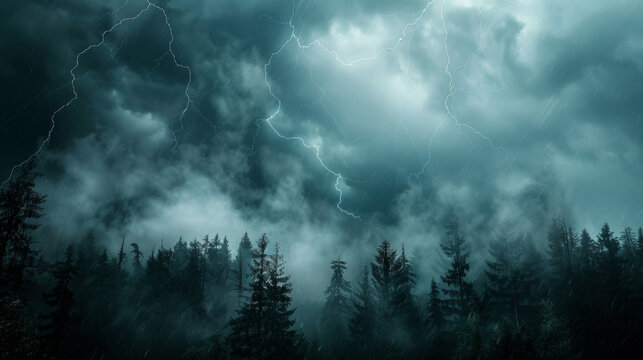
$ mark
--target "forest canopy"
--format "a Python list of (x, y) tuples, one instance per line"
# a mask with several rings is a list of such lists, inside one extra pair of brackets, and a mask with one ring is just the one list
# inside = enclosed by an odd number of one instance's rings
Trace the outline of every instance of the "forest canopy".
[[(318, 358), (375, 359), (395, 358), (518, 359), (582, 359), (620, 357), (640, 351), (643, 328), (643, 229), (624, 228), (618, 235), (606, 222), (597, 235), (573, 228), (564, 218), (553, 219), (547, 233), (547, 250), (538, 251), (529, 234), (497, 233), (488, 246), (483, 276), (470, 276), (471, 237), (481, 235), (464, 233), (459, 215), (453, 210), (444, 215), (440, 251), (447, 264), (435, 278), (419, 278), (414, 270), (417, 265), (403, 246), (398, 250), (385, 238), (362, 256), (366, 266), (348, 263), (340, 257), (326, 259), (330, 273), (330, 281), (315, 311), (297, 309), (286, 261), (277, 242), (262, 234), (254, 243), (246, 232), (241, 238), (234, 257), (228, 237), (217, 234), (187, 241), (180, 239), (170, 246), (164, 244), (145, 255), (137, 243), (122, 236), (118, 252), (112, 254), (99, 246), (92, 235), (70, 242), (58, 259), (47, 259), (35, 250), (34, 232), (38, 227), (46, 198), (33, 188), (38, 175), (32, 162), (0, 194), (0, 272), (0, 354), (6, 359), (124, 359), (314, 359)], [(346, 279), (345, 272), (349, 266), (363, 266), (360, 279)], [(418, 283), (427, 284), (428, 292), (416, 292)]]

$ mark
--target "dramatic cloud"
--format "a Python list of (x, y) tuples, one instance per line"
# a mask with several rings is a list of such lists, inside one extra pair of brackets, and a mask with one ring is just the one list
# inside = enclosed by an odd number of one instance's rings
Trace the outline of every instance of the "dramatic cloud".
[[(33, 154), (48, 133), (51, 115), (72, 97), (70, 72), (80, 51), (101, 41), (101, 33), (130, 16), (106, 35), (104, 43), (83, 53), (74, 72), (78, 99), (55, 116), (56, 127), (41, 156), (44, 176), (37, 186), (49, 196), (43, 230), (59, 236), (40, 246), (55, 248), (56, 240), (82, 239), (90, 230), (110, 248), (116, 248), (122, 234), (143, 244), (147, 253), (157, 244), (219, 232), (230, 237), (234, 247), (245, 230), (255, 239), (263, 232), (283, 246), (299, 295), (315, 299), (326, 280), (304, 281), (338, 255), (355, 262), (385, 236), (412, 253), (422, 276), (433, 276), (440, 263), (437, 247), (445, 211), (453, 207), (462, 218), (475, 253), (485, 257), (487, 239), (500, 231), (532, 233), (537, 246), (542, 247), (543, 227), (556, 215), (566, 215), (595, 234), (601, 222), (637, 226), (643, 222), (643, 101), (643, 23), (639, 20), (643, 5), (633, 1), (594, 2), (566, 1), (353, 1), (160, 1), (150, 8), (145, 0), (115, 1), (32, 1), (0, 4), (0, 73), (4, 86), (0, 129), (3, 177), (8, 177), (12, 167)], [(189, 105), (186, 110), (187, 69), (175, 65), (175, 60), (190, 67)], [(364, 264), (352, 263), (352, 275)], [(358, 221), (341, 210), (359, 215)]]

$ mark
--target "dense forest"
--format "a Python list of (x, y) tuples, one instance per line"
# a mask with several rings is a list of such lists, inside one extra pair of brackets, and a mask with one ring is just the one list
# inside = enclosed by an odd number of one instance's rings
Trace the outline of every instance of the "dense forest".
[[(34, 244), (48, 239), (34, 238), (46, 198), (34, 190), (37, 175), (32, 162), (0, 193), (0, 359), (286, 359), (309, 358), (383, 359), (387, 358), (466, 359), (568, 359), (621, 358), (641, 351), (643, 331), (643, 230), (626, 227), (618, 234), (606, 224), (594, 235), (573, 228), (565, 219), (555, 218), (547, 232), (547, 252), (538, 251), (529, 234), (492, 234), (483, 276), (472, 278), (470, 271), (470, 240), (482, 234), (465, 234), (455, 211), (445, 216), (440, 248), (449, 265), (434, 279), (419, 279), (414, 272), (415, 265), (403, 247), (395, 250), (386, 238), (366, 258), (361, 278), (349, 282), (344, 273), (351, 265), (339, 257), (328, 262), (331, 276), (326, 291), (318, 295), (325, 301), (313, 324), (302, 328), (297, 322), (297, 310), (293, 302), (288, 267), (278, 245), (264, 234), (253, 242), (245, 233), (233, 258), (228, 239), (218, 235), (160, 246), (145, 255), (137, 243), (122, 237), (119, 252), (108, 253), (91, 234), (72, 241), (54, 262), (34, 251)], [(430, 292), (418, 293), (418, 282), (425, 283)]]

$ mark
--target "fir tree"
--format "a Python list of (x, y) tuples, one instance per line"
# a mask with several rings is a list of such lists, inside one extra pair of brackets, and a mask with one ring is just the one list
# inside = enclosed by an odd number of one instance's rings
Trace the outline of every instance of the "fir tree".
[(234, 265), (234, 275), (235, 289), (237, 293), (238, 306), (243, 302), (244, 294), (248, 287), (248, 282), (250, 278), (252, 259), (252, 246), (247, 231), (242, 237), (239, 245)]
[(122, 264), (126, 256), (126, 254), (124, 250), (124, 247), (125, 235), (123, 235), (122, 240), (118, 254), (118, 269), (120, 270), (122, 266)]
[(344, 277), (344, 272), (346, 269), (346, 262), (339, 259), (331, 261), (330, 267), (332, 272), (331, 281), (325, 292), (326, 296), (326, 300), (319, 319), (319, 330), (323, 341), (327, 347), (335, 348), (342, 345), (348, 336), (347, 319), (350, 314), (348, 296), (350, 293), (350, 283)]
[(51, 312), (43, 316), (49, 322), (42, 326), (42, 329), (47, 332), (47, 336), (52, 347), (55, 352), (60, 351), (68, 332), (70, 323), (70, 315), (74, 303), (73, 296), (70, 286), (73, 277), (76, 273), (76, 269), (73, 263), (73, 247), (69, 245), (65, 253), (65, 261), (60, 261), (55, 263), (51, 272), (54, 278), (55, 282), (54, 288), (48, 293), (43, 293), (43, 297), (47, 305), (53, 308)]
[(404, 246), (402, 246), (402, 251), (400, 256), (395, 263), (393, 280), (394, 284), (394, 290), (392, 302), (394, 312), (408, 329), (418, 329), (419, 311), (413, 298), (412, 292), (416, 284), (415, 279), (416, 275), (410, 262), (406, 256)]
[(442, 282), (447, 286), (443, 291), (447, 298), (443, 300), (445, 308), (450, 314), (455, 315), (461, 320), (468, 316), (470, 309), (470, 302), (472, 294), (472, 284), (466, 279), (470, 266), (468, 262), (469, 252), (468, 247), (460, 230), (459, 221), (456, 215), (450, 211), (445, 225), (446, 235), (441, 241), (440, 246), (445, 254), (451, 261), (451, 262), (446, 274), (441, 277)]
[(40, 194), (34, 190), (35, 180), (40, 174), (34, 171), (36, 165), (35, 161), (30, 161), (23, 165), (21, 174), (17, 178), (10, 181), (7, 190), (0, 190), (0, 289), (7, 287), (18, 289), (21, 285), (25, 269), (33, 263), (35, 253), (32, 249), (32, 233), (38, 228), (39, 224), (31, 222), (43, 216), (43, 205), (46, 196)]
[(357, 344), (364, 348), (368, 348), (373, 343), (375, 332), (375, 306), (370, 283), (369, 271), (367, 266), (365, 266), (360, 284), (360, 290), (357, 295), (357, 298), (353, 301), (354, 311), (353, 315), (349, 323), (349, 327), (352, 338)]
[(441, 331), (444, 325), (445, 320), (444, 315), (442, 301), (440, 298), (439, 290), (436, 282), (434, 277), (431, 282), (431, 289), (429, 295), (429, 300), (427, 306), (427, 322), (430, 328), (435, 331)]
[(586, 276), (588, 272), (593, 268), (596, 248), (596, 245), (587, 231), (584, 228), (581, 233), (579, 245), (578, 258), (579, 266), (582, 273)]
[(231, 349), (231, 353), (234, 357), (245, 358), (260, 358), (265, 352), (266, 345), (263, 340), (264, 332), (266, 328), (265, 320), (268, 301), (267, 296), (267, 290), (269, 271), (269, 260), (266, 252), (268, 241), (266, 234), (263, 234), (257, 243), (257, 247), (252, 254), (251, 280), (250, 287), (250, 297), (237, 312), (237, 316), (231, 320), (229, 324), (231, 329), (228, 339)]
[(518, 245), (518, 240), (509, 241), (506, 237), (501, 237), (490, 243), (490, 250), (491, 260), (487, 260), (487, 269), (485, 273), (489, 281), (489, 285), (487, 289), (488, 294), (493, 307), (501, 314), (513, 320), (517, 329), (519, 326), (519, 303), (522, 298), (527, 296), (523, 288), (522, 279), (522, 275), (520, 267), (520, 249)]
[(626, 227), (621, 233), (620, 240), (622, 245), (623, 255), (626, 262), (632, 267), (634, 263), (636, 258), (636, 242), (634, 234), (630, 227)]
[(576, 245), (576, 237), (570, 226), (561, 218), (553, 221), (548, 234), (548, 250), (550, 258), (550, 264), (552, 269), (552, 273), (558, 282), (558, 286), (561, 287), (570, 282), (573, 276), (573, 263), (572, 265), (573, 252)]
[(612, 296), (615, 296), (621, 286), (621, 266), (622, 260), (619, 255), (620, 244), (617, 238), (615, 238), (613, 233), (607, 223), (605, 223), (602, 228), (597, 240), (599, 247), (598, 259), (599, 271), (603, 282), (602, 286), (604, 290)]
[(397, 260), (397, 255), (395, 250), (391, 248), (389, 241), (385, 239), (377, 249), (377, 253), (375, 257), (375, 262), (371, 263), (372, 274), (374, 287), (377, 295), (381, 311), (386, 316), (391, 314), (393, 299), (395, 288), (394, 277), (395, 267)]
[(546, 360), (567, 359), (572, 359), (576, 356), (573, 355), (571, 341), (571, 334), (565, 323), (558, 317), (554, 309), (553, 304), (549, 301), (543, 302), (542, 320), (536, 342), (537, 355), (538, 359)]
[(275, 253), (270, 256), (268, 279), (266, 289), (267, 303), (265, 321), (264, 340), (267, 345), (266, 350), (261, 358), (272, 359), (292, 359), (296, 357), (297, 335), (292, 328), (295, 322), (291, 318), (295, 310), (291, 307), (292, 299), (290, 295), (292, 291), (292, 286), (289, 280), (290, 276), (285, 275), (285, 264), (282, 256), (279, 252), (279, 246), (275, 243)]
[(189, 245), (188, 250), (188, 262), (183, 271), (182, 278), (182, 282), (185, 287), (184, 297), (194, 309), (200, 309), (203, 302), (204, 280), (204, 273), (201, 249), (201, 246), (195, 238)]
[(135, 274), (139, 274), (141, 273), (143, 269), (141, 261), (143, 254), (139, 247), (140, 246), (136, 243), (131, 243), (130, 245), (132, 248), (131, 252), (133, 255), (132, 266), (133, 264), (134, 272)]

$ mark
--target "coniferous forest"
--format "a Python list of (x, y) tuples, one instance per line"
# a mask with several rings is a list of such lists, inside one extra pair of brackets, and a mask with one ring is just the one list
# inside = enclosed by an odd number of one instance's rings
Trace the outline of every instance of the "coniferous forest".
[[(34, 189), (37, 173), (32, 162), (2, 191), (0, 199), (1, 252), (0, 353), (2, 359), (458, 359), (567, 359), (630, 358), (641, 351), (643, 331), (643, 229), (613, 229), (605, 222), (597, 235), (571, 226), (565, 219), (553, 218), (547, 232), (546, 251), (538, 251), (529, 234), (494, 234), (488, 246), (483, 275), (473, 278), (470, 272), (471, 241), (482, 234), (464, 234), (458, 214), (452, 210), (444, 216), (440, 248), (446, 264), (434, 278), (419, 278), (413, 270), (417, 265), (404, 248), (394, 248), (386, 238), (363, 254), (363, 264), (350, 264), (338, 257), (327, 259), (328, 268), (314, 270), (330, 272), (328, 287), (319, 296), (323, 304), (312, 322), (302, 323), (293, 299), (288, 266), (276, 240), (264, 234), (253, 239), (245, 232), (233, 251), (227, 236), (211, 236), (162, 244), (145, 255), (134, 239), (121, 238), (118, 252), (107, 252), (91, 234), (71, 241), (57, 258), (47, 259), (36, 251), (34, 244), (47, 240), (35, 237), (46, 198)], [(350, 266), (360, 266), (361, 277), (349, 280), (344, 273)], [(426, 283), (427, 292), (416, 292), (419, 283)]]

